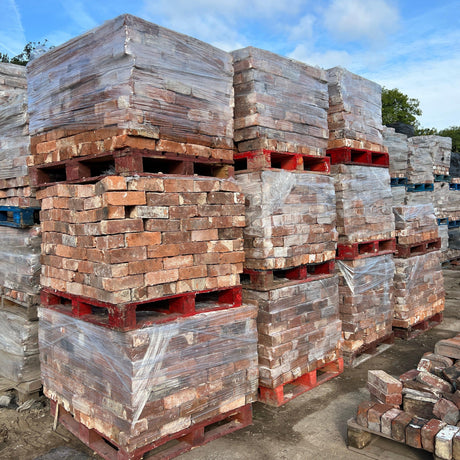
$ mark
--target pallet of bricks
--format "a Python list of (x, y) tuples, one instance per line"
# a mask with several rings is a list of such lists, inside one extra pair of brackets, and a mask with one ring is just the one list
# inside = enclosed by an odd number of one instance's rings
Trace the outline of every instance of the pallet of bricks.
[(402, 338), (408, 339), (439, 324), (442, 320), (445, 301), (445, 296), (441, 263), (441, 241), (438, 235), (438, 228), (437, 221), (432, 204), (411, 205), (395, 206), (394, 210), (396, 226), (397, 252), (395, 258), (395, 276), (394, 280), (395, 298), (393, 327), (395, 335)]
[(41, 387), (38, 347), (38, 325), (37, 308), (39, 301), (40, 246), (41, 241), (40, 230), (38, 223), (38, 203), (29, 184), (27, 161), (29, 153), (29, 142), (25, 67), (4, 63), (0, 65), (0, 390), (14, 390), (19, 403), (37, 395)]
[(445, 460), (460, 459), (460, 394), (458, 388), (460, 381), (460, 336), (442, 340), (435, 345), (434, 352), (425, 353), (420, 360), (416, 369), (409, 370), (398, 378), (392, 376), (381, 370), (369, 370), (367, 386), (371, 399), (363, 401), (358, 407), (356, 418), (348, 420), (348, 445), (351, 450), (365, 454), (365, 447), (381, 436), (434, 454), (434, 458)]
[(327, 84), (324, 71), (262, 50), (250, 47), (233, 52), (235, 101), (235, 137), (237, 149), (235, 156), (236, 180), (245, 194), (246, 212), (246, 226), (244, 230), (245, 259), (243, 277), (243, 301), (258, 306), (259, 401), (270, 405), (279, 406), (325, 381), (338, 375), (344, 370), (340, 352), (341, 338), (341, 325), (338, 309), (338, 277), (334, 273), (334, 262), (337, 238), (334, 184), (330, 173), (330, 161), (325, 155), (327, 144)]
[(329, 97), (329, 140), (327, 154), (330, 158), (336, 193), (338, 240), (337, 255), (337, 264), (339, 271), (339, 307), (343, 333), (343, 356), (345, 365), (354, 366), (363, 360), (384, 349), (393, 342), (392, 322), (393, 318), (393, 283), (394, 269), (393, 254), (395, 250), (395, 231), (390, 182), (388, 153), (383, 145), (381, 117), (381, 88), (376, 84), (338, 67), (327, 70)]
[(242, 232), (245, 222), (243, 197), (236, 182), (212, 174), (231, 173), (233, 160), (232, 143), (233, 69), (230, 55), (211, 46), (125, 14), (37, 58), (28, 66), (29, 96), (33, 103), (30, 121), (33, 148), (31, 160), (42, 206), (43, 259), (39, 338), (44, 390), (56, 419), (105, 459), (139, 459), (147, 453), (167, 459), (252, 423), (251, 403), (256, 399), (258, 385), (256, 307), (241, 303), (240, 274), (244, 257)]
[(459, 263), (460, 255), (460, 153), (456, 152), (452, 152), (451, 157), (450, 171), (449, 175), (450, 179), (449, 188), (448, 207), (448, 230), (448, 246), (444, 253), (443, 262), (452, 261), (455, 263)]

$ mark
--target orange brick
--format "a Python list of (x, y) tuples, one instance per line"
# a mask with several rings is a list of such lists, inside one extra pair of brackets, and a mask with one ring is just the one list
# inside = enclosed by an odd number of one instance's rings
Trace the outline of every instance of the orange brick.
[(146, 205), (146, 197), (144, 191), (112, 191), (104, 193), (103, 198), (104, 202), (109, 205), (116, 206), (125, 206)]
[(126, 210), (125, 206), (110, 206), (110, 205), (105, 208), (106, 212), (106, 219), (124, 219), (126, 216)]
[(208, 241), (217, 240), (218, 238), (218, 230), (216, 229), (209, 229), (207, 230), (200, 230), (192, 231), (191, 233), (191, 237), (192, 241)]
[(151, 259), (176, 256), (182, 254), (181, 245), (179, 244), (162, 244), (152, 248), (148, 248), (148, 258)]
[(132, 232), (140, 232), (144, 230), (143, 225), (142, 219), (125, 219), (121, 220), (110, 220), (101, 222), (101, 229), (102, 233), (108, 234), (112, 234)]
[(179, 279), (183, 280), (187, 279), (196, 278), (203, 278), (207, 276), (207, 268), (204, 264), (199, 266), (195, 266), (189, 267), (179, 268)]
[(126, 247), (141, 246), (146, 246), (157, 245), (161, 243), (161, 232), (142, 232), (140, 233), (133, 233), (125, 235), (126, 241)]
[(102, 279), (102, 285), (104, 289), (110, 292), (115, 292), (119, 291), (123, 289), (128, 289), (140, 287), (144, 284), (144, 276), (140, 274), (141, 275), (137, 275), (127, 276), (119, 278), (106, 278)]
[(147, 258), (147, 252), (145, 247), (131, 247), (133, 248), (128, 248), (112, 249), (107, 251), (108, 263), (114, 264), (118, 263), (131, 262), (138, 260), (143, 260)]
[(73, 259), (86, 260), (87, 250), (82, 248), (77, 248), (61, 245), (56, 245), (56, 255), (59, 256), (67, 258)]
[(164, 180), (164, 188), (165, 192), (169, 193), (180, 192), (188, 192), (193, 191), (194, 187), (194, 179), (170, 178)]
[(189, 267), (193, 265), (193, 257), (192, 255), (189, 255), (185, 256), (180, 256), (172, 257), (164, 259), (163, 264), (164, 269), (167, 270), (178, 268)]
[(107, 191), (126, 190), (127, 186), (126, 179), (121, 176), (107, 176), (103, 178), (97, 185), (97, 194), (102, 193)]
[(155, 272), (163, 269), (163, 264), (162, 260), (158, 259), (148, 259), (146, 260), (136, 261), (128, 263), (128, 271), (129, 275), (147, 273), (151, 272)]
[(157, 148), (156, 146), (157, 151), (161, 151), (168, 152), (184, 154), (186, 153), (186, 148), (185, 144), (180, 143), (163, 139), (160, 139), (157, 144)]
[(177, 281), (179, 278), (179, 269), (174, 269), (172, 270), (163, 270), (149, 273), (145, 274), (145, 281), (146, 285), (153, 285), (167, 283)]

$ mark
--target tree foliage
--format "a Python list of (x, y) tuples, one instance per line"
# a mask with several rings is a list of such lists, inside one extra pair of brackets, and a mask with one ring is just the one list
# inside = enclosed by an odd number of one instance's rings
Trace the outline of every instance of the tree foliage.
[(0, 62), (10, 63), (24, 66), (30, 61), (32, 54), (36, 49), (41, 48), (46, 48), (47, 38), (43, 42), (37, 41), (39, 42), (28, 42), (24, 47), (23, 51), (17, 55), (11, 58), (5, 53), (0, 53)]
[(447, 137), (451, 137), (452, 141), (452, 151), (456, 152), (460, 152), (460, 126), (452, 126), (450, 127), (442, 130), (438, 132), (438, 135)]
[(416, 117), (422, 115), (422, 112), (419, 106), (420, 104), (419, 100), (414, 98), (410, 98), (405, 94), (395, 88), (391, 89), (382, 88), (382, 120), (384, 125), (399, 122), (418, 127), (419, 123)]

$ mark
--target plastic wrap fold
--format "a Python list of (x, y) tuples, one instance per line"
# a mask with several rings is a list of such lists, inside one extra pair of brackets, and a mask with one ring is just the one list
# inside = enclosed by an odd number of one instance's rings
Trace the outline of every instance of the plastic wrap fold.
[(404, 134), (395, 132), (395, 129), (384, 126), (383, 129), (383, 143), (388, 148), (389, 160), (389, 168), (391, 177), (406, 177), (407, 171), (409, 152), (410, 151), (408, 141), (408, 137)]
[(208, 44), (129, 15), (122, 15), (94, 29), (55, 48), (34, 60), (27, 66), (30, 113), (30, 131), (32, 136), (50, 130), (66, 128), (75, 132), (80, 132), (109, 126), (136, 130), (141, 135), (220, 148), (231, 148), (233, 141), (233, 72), (231, 55)]
[(130, 451), (173, 433), (189, 428), (196, 423), (255, 401), (258, 386), (256, 308), (246, 305), (241, 307), (206, 313), (128, 332), (116, 332), (46, 309), (40, 309), (39, 339), (43, 381), (45, 394), (71, 412), (78, 421), (100, 432), (110, 440)]
[(2, 226), (0, 229), (0, 286), (27, 294), (35, 294), (39, 292), (40, 284), (39, 280), (41, 267), (40, 259), (41, 255), (40, 247), (41, 241), (41, 231), (39, 226), (32, 227), (29, 229), (20, 229)]
[(326, 75), (324, 70), (253, 47), (249, 47), (232, 52), (234, 66), (235, 112), (235, 138), (239, 151), (246, 151), (263, 148), (267, 148), (280, 151), (286, 151), (325, 155), (328, 137), (327, 113), (328, 107), (328, 95)]
[(281, 170), (266, 170), (261, 172), (241, 173), (236, 176), (238, 184), (244, 192), (246, 205), (246, 225), (244, 229), (245, 267), (252, 269), (282, 269), (310, 263), (319, 263), (335, 258), (337, 235), (335, 226), (336, 218), (335, 196), (333, 180), (330, 176), (306, 172), (297, 172)]
[(422, 205), (402, 206), (397, 206), (393, 207), (393, 212), (395, 216), (396, 236), (399, 244), (407, 245), (419, 243), (423, 241), (438, 238), (438, 227), (434, 209), (432, 204), (420, 204)]

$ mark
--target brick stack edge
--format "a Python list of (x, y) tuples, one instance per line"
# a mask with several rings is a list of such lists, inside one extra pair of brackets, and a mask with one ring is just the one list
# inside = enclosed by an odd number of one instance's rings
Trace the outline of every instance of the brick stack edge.
[[(333, 181), (330, 175), (306, 171), (262, 169), (254, 171), (237, 171), (236, 179), (245, 195), (246, 223), (244, 230), (245, 269), (257, 271), (261, 277), (268, 271), (287, 270), (334, 260), (337, 240), (335, 197)], [(240, 152), (264, 149), (325, 157), (328, 133), (327, 124), (328, 94), (326, 76), (323, 70), (258, 49), (250, 47), (233, 52), (235, 72), (235, 142)], [(258, 306), (258, 341), (260, 386), (275, 389), (340, 358), (341, 324), (338, 314), (338, 278), (332, 272), (322, 279), (309, 281), (301, 280), (293, 281), (283, 278), (263, 286), (249, 282), (243, 284), (243, 301)]]
[[(442, 270), (440, 260), (441, 252), (438, 250), (405, 258), (395, 258), (395, 313), (393, 326), (406, 329), (443, 311), (445, 300), (445, 295)], [(438, 238), (438, 227), (432, 204), (431, 205), (400, 206), (392, 208), (395, 215), (397, 243), (401, 245), (409, 245), (418, 244)]]
[(28, 128), (27, 99), (27, 85), (24, 67), (7, 63), (0, 63), (0, 206), (2, 214), (0, 222), (0, 377), (9, 381), (10, 388), (17, 388), (21, 385), (40, 381), (40, 371), (38, 349), (38, 327), (36, 308), (39, 301), (40, 245), (41, 239), (40, 227), (35, 225), (28, 228), (13, 228), (6, 210), (17, 211), (37, 206), (38, 202), (30, 185), (27, 164), (30, 142)]
[[(147, 151), (164, 151), (217, 159), (233, 159), (233, 99), (231, 55), (202, 42), (168, 30), (125, 14), (39, 57), (28, 66), (32, 155), (30, 164), (36, 166), (123, 148), (126, 156), (135, 148)], [(99, 301), (122, 305), (174, 295), (239, 286), (243, 259), (244, 199), (236, 182), (212, 177), (143, 174), (135, 177), (109, 175), (91, 184), (59, 183), (39, 191), (43, 237), (43, 264), (41, 284), (52, 291), (94, 304)], [(163, 324), (121, 333), (86, 321), (86, 317), (75, 318), (42, 304), (39, 337), (45, 395), (71, 412), (76, 421), (95, 429), (124, 452), (132, 453), (159, 439), (187, 430), (199, 423), (254, 402), (258, 383), (256, 309), (251, 305), (229, 307), (215, 302), (216, 311), (188, 316)]]
[[(339, 306), (344, 338), (343, 351), (345, 365), (353, 365), (354, 358), (370, 346), (388, 338), (392, 331), (393, 305), (393, 286), (394, 264), (392, 255), (389, 254), (351, 260), (338, 261), (339, 275)], [(385, 168), (347, 164), (332, 165), (336, 195), (338, 240), (339, 244), (355, 244), (368, 241), (387, 240), (395, 237), (395, 232), (389, 170)], [(329, 98), (329, 148), (346, 147), (366, 149), (376, 152), (385, 152), (386, 148), (383, 144), (381, 109), (381, 86), (339, 67), (327, 70)]]

